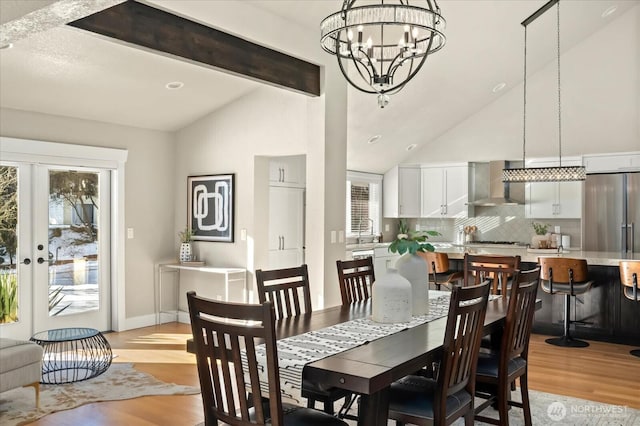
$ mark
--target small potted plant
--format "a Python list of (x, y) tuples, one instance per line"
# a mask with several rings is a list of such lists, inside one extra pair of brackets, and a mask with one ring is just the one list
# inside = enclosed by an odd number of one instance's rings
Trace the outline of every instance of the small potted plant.
[(192, 238), (195, 233), (192, 229), (186, 228), (178, 233), (181, 242), (179, 254), (179, 258), (180, 262), (187, 262), (191, 260), (192, 253), (192, 249), (191, 244)]
[(539, 248), (544, 249), (548, 247), (548, 237), (547, 233), (550, 226), (549, 224), (545, 224), (537, 222), (532, 222), (532, 226), (534, 229), (535, 234), (532, 238), (532, 245), (531, 243), (532, 248)]

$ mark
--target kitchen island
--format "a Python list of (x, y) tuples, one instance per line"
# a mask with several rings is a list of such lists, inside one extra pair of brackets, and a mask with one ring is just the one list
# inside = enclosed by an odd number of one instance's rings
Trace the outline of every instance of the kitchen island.
[[(535, 250), (522, 245), (476, 244), (457, 245), (449, 242), (431, 242), (437, 251), (449, 254), (451, 269), (463, 270), (464, 253), (484, 255), (521, 255), (523, 270), (535, 267), (539, 257), (567, 257), (585, 259), (589, 266), (589, 276), (594, 282), (591, 288), (586, 294), (578, 296), (571, 308), (572, 318), (588, 322), (587, 324), (572, 324), (572, 335), (577, 338), (640, 346), (640, 304), (625, 298), (622, 293), (619, 271), (619, 261), (624, 260), (640, 260), (640, 253), (622, 255), (618, 252), (599, 252), (570, 249), (557, 254), (557, 250)], [(551, 295), (539, 289), (538, 296), (542, 301), (542, 308), (536, 312), (533, 330), (537, 334), (562, 335), (563, 308), (564, 298), (558, 295)], [(389, 243), (348, 245), (348, 250), (369, 249), (378, 254), (385, 251)]]
[[(588, 292), (575, 298), (575, 306), (571, 306), (572, 319), (585, 320), (586, 324), (572, 324), (572, 335), (577, 338), (640, 346), (640, 303), (629, 300), (623, 296), (619, 272), (619, 261), (624, 260), (640, 260), (640, 253), (628, 254), (624, 255), (618, 252), (605, 252), (583, 251), (576, 249), (564, 250), (561, 254), (554, 250), (537, 250), (519, 246), (506, 246), (494, 245), (488, 246), (472, 244), (464, 246), (458, 246), (451, 244), (435, 244), (436, 251), (448, 253), (452, 267), (462, 271), (464, 253), (487, 255), (521, 255), (522, 269), (529, 269), (535, 267), (539, 257), (566, 257), (584, 259), (588, 262), (589, 277), (594, 283)], [(563, 308), (564, 298), (559, 295), (550, 295), (540, 288), (537, 295), (542, 301), (542, 309), (536, 311), (533, 332), (548, 335), (562, 335)]]

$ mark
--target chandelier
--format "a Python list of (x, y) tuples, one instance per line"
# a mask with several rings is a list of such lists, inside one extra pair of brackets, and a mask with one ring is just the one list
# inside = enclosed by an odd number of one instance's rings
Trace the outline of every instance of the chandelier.
[[(385, 4), (385, 0), (381, 0), (356, 7), (356, 0), (344, 0), (341, 10), (330, 15), (321, 22), (321, 46), (327, 52), (336, 56), (341, 72), (352, 86), (365, 93), (378, 94), (378, 104), (382, 108), (388, 104), (390, 95), (397, 93), (417, 74), (429, 55), (441, 49), (445, 43), (445, 37), (443, 33), (446, 23), (435, 0), (421, 0), (427, 7), (420, 7), (409, 4), (409, 0), (396, 0), (394, 4)], [(348, 64), (352, 64), (350, 75)]]
[[(586, 179), (586, 172), (584, 166), (562, 166), (562, 147), (561, 114), (560, 57), (560, 13), (559, 0), (551, 0), (544, 5), (521, 23), (524, 27), (525, 31), (524, 36), (524, 80), (523, 149), (523, 168), (503, 169), (503, 182), (550, 182), (573, 181), (582, 181)], [(553, 6), (557, 4), (557, 57), (558, 111), (558, 127), (559, 165), (555, 167), (526, 168), (525, 158), (526, 154), (526, 117), (527, 83), (527, 26)]]

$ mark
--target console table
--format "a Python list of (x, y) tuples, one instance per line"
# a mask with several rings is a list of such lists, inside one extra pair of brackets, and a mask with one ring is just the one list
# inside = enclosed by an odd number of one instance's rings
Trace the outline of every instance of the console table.
[[(180, 271), (183, 270), (222, 275), (224, 276), (224, 285), (225, 287), (224, 300), (229, 301), (230, 284), (241, 281), (243, 290), (243, 302), (249, 303), (249, 289), (247, 284), (246, 269), (242, 268), (223, 267), (201, 266), (185, 265), (180, 263), (170, 262), (166, 263), (160, 263), (156, 265), (155, 294), (155, 302), (156, 325), (162, 321), (160, 317), (162, 313), (175, 313), (177, 321), (179, 314), (179, 305)], [(162, 311), (162, 304), (163, 274), (168, 272), (177, 273), (178, 279), (175, 286), (175, 293), (176, 307), (175, 311)]]

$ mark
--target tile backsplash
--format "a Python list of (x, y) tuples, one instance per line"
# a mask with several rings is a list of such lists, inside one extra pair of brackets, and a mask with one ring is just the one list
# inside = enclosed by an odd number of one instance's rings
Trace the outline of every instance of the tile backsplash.
[[(426, 218), (408, 219), (412, 230), (418, 224), (422, 230), (437, 230), (442, 236), (431, 237), (429, 241), (455, 241), (457, 228), (475, 224), (477, 230), (474, 240), (497, 241), (512, 241), (524, 243), (531, 243), (531, 237), (535, 234), (531, 222), (539, 222), (551, 225), (549, 231), (553, 232), (555, 226), (560, 226), (561, 234), (571, 236), (571, 247), (578, 249), (581, 245), (581, 221), (577, 219), (534, 219), (526, 218), (524, 212), (524, 205), (511, 206), (475, 207), (475, 217), (456, 219), (447, 218), (443, 219), (430, 219)], [(397, 219), (391, 229), (397, 230)], [(392, 240), (395, 235), (388, 235)]]

